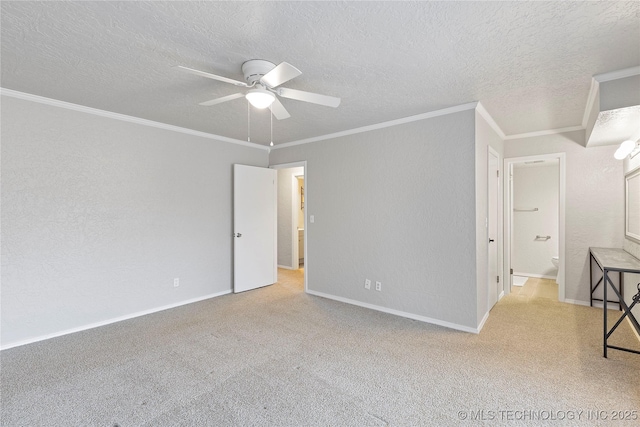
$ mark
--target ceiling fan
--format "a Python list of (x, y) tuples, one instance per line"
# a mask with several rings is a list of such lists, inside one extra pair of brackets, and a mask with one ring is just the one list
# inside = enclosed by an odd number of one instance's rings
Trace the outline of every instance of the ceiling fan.
[(256, 59), (243, 62), (241, 69), (245, 77), (245, 82), (182, 66), (176, 66), (180, 69), (201, 76), (250, 89), (247, 93), (237, 93), (208, 101), (199, 104), (205, 106), (210, 106), (244, 97), (255, 107), (261, 109), (270, 107), (273, 114), (279, 121), (291, 117), (278, 98), (277, 96), (336, 108), (340, 103), (340, 98), (287, 88), (278, 86), (302, 74), (297, 68), (286, 62), (282, 62), (277, 66), (269, 61)]

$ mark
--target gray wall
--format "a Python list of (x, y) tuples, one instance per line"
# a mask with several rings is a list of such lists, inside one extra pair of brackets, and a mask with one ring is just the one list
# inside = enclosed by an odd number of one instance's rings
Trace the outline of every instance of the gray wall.
[(600, 83), (599, 88), (599, 101), (600, 111), (604, 111), (640, 105), (640, 75), (635, 75), (629, 77), (617, 79)]
[(623, 193), (623, 165), (612, 156), (617, 146), (609, 146), (584, 148), (584, 130), (564, 133), (505, 141), (504, 153), (506, 158), (565, 152), (566, 156), (566, 200), (565, 249), (566, 253), (565, 268), (565, 298), (570, 301), (576, 301), (588, 304), (590, 299), (589, 282), (589, 247), (622, 247), (623, 241), (624, 202)]
[[(125, 122), (61, 108), (2, 96), (2, 251), (2, 347), (193, 300), (230, 291), (232, 282), (232, 163), (268, 166), (267, 151)], [(174, 277), (180, 277), (180, 287), (173, 288)]]
[[(452, 114), (334, 139), (273, 150), (270, 155), (270, 164), (277, 164), (306, 160), (306, 216), (315, 215), (315, 224), (308, 223), (306, 264), (309, 290), (349, 301), (428, 318), (475, 329), (477, 325), (476, 271), (475, 130), (474, 109)], [(382, 292), (364, 289), (364, 278), (382, 282)]]

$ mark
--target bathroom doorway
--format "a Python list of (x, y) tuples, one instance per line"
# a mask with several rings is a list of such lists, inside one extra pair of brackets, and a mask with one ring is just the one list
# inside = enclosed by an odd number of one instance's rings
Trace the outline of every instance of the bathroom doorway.
[[(298, 220), (296, 224), (297, 244), (297, 255), (294, 254), (293, 258), (294, 266), (296, 258), (298, 262), (297, 268), (303, 268), (304, 264), (304, 226), (305, 210), (304, 206), (305, 202), (304, 193), (304, 171), (302, 171), (300, 175), (294, 175), (295, 182), (294, 183), (296, 190), (292, 208), (292, 215), (295, 216), (294, 221)], [(296, 242), (294, 238), (294, 247)]]
[(283, 274), (287, 276), (287, 281), (291, 281), (291, 277), (304, 277), (304, 291), (307, 291), (307, 269), (308, 263), (307, 250), (306, 209), (308, 197), (306, 171), (306, 161), (269, 166), (277, 171), (277, 263), (279, 275)]
[(505, 210), (506, 225), (505, 236), (505, 277), (509, 277), (509, 285), (505, 291), (518, 293), (527, 292), (543, 292), (548, 295), (551, 288), (557, 295), (557, 300), (563, 302), (565, 297), (565, 153), (552, 154), (505, 159)]

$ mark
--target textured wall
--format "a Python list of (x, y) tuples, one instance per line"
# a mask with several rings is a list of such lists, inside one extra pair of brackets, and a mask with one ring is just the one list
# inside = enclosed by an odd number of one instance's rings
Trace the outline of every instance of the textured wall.
[[(297, 267), (292, 264), (292, 220), (298, 222), (298, 218), (292, 218), (292, 197), (293, 183), (292, 176), (303, 174), (303, 167), (298, 168), (278, 169), (278, 210), (277, 261), (278, 265), (291, 268)], [(295, 241), (297, 245), (297, 236)]]
[[(476, 230), (474, 110), (462, 112), (392, 127), (314, 143), (273, 150), (270, 155), (270, 163), (275, 164), (306, 160), (306, 214), (315, 216), (315, 224), (307, 223), (307, 258), (308, 288), (312, 291), (474, 328), (477, 324), (476, 266), (475, 239)], [(363, 288), (365, 278), (382, 282), (382, 292)]]
[[(269, 158), (265, 150), (239, 146), (2, 96), (2, 345), (28, 340), (230, 290), (232, 282), (232, 163), (266, 166)], [(173, 288), (174, 277), (180, 277), (180, 287)]]
[[(640, 242), (625, 237), (624, 247), (626, 251), (632, 254), (638, 258), (640, 258)], [(624, 170), (625, 175), (630, 172), (640, 168), (640, 153), (633, 158), (633, 159), (628, 156), (624, 161)]]
[[(551, 258), (558, 255), (559, 219), (559, 165), (548, 165), (544, 166), (522, 167), (515, 167), (513, 173), (513, 183), (514, 207), (521, 209), (538, 208), (537, 212), (515, 212), (513, 227), (513, 251), (512, 266), (514, 274), (539, 276), (556, 277), (558, 269), (553, 266)], [(535, 239), (536, 235), (551, 236), (550, 240)]]
[[(625, 300), (629, 306), (632, 302), (632, 298), (638, 291), (637, 286), (640, 281), (640, 274), (625, 274)], [(640, 259), (640, 242), (626, 237), (623, 244), (624, 249), (635, 257)], [(624, 167), (625, 175), (630, 172), (640, 168), (640, 155), (636, 155), (632, 160), (629, 156), (624, 160)], [(636, 318), (640, 321), (640, 306), (636, 306), (633, 311)]]
[(565, 236), (566, 244), (565, 299), (589, 302), (589, 247), (622, 247), (623, 241), (624, 202), (623, 193), (623, 171), (622, 164), (613, 158), (613, 154), (618, 147), (608, 146), (584, 148), (584, 130), (567, 133), (505, 141), (505, 158), (564, 152), (566, 156), (566, 219)]

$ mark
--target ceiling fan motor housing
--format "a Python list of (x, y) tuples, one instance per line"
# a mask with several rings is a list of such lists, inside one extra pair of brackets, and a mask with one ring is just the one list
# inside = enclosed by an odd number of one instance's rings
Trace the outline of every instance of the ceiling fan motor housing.
[(252, 85), (259, 82), (259, 81), (263, 76), (276, 67), (276, 65), (270, 61), (255, 59), (257, 60), (250, 60), (243, 63), (241, 68), (245, 78), (247, 84)]

